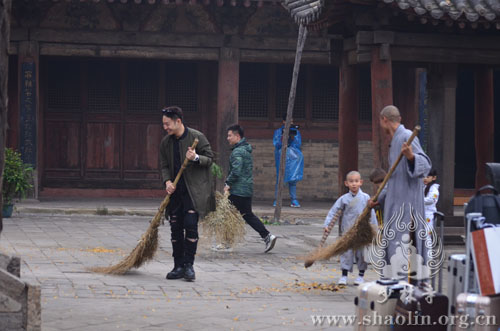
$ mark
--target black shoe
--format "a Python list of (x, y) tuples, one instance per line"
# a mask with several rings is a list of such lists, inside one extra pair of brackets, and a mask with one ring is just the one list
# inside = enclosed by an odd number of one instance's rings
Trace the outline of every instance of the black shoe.
[(195, 272), (192, 263), (186, 263), (184, 267), (184, 279), (187, 281), (194, 281), (195, 279)]
[(185, 273), (185, 268), (181, 266), (175, 266), (172, 270), (172, 271), (167, 274), (166, 277), (168, 279), (179, 279), (184, 277)]

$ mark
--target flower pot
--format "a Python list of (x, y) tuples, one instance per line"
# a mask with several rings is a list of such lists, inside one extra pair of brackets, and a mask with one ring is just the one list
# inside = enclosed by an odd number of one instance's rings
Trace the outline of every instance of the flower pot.
[(3, 205), (2, 213), (2, 217), (4, 218), (8, 218), (12, 216), (13, 210), (13, 204), (5, 204), (7, 205)]

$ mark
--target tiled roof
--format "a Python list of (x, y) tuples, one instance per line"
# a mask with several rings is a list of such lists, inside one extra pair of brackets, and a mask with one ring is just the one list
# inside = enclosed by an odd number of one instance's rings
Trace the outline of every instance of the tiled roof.
[[(226, 2), (232, 6), (236, 6), (241, 5), (247, 7), (252, 6), (252, 3), (257, 3), (257, 6), (260, 7), (265, 4), (271, 4), (275, 5), (279, 4), (282, 0), (79, 0), (85, 3), (85, 1), (97, 3), (100, 2), (114, 3), (118, 3), (127, 4), (125, 3), (141, 4), (143, 3), (153, 5), (157, 3), (168, 4), (202, 4), (207, 5), (211, 3), (211, 2), (216, 3), (217, 6), (223, 6)], [(56, 2), (63, 1), (65, 0), (38, 0), (41, 1), (51, 1)], [(66, 0), (68, 2), (72, 0)]]
[(443, 19), (448, 17), (456, 21), (464, 18), (470, 22), (475, 22), (481, 19), (488, 21), (492, 21), (497, 20), (500, 16), (500, 0), (381, 0), (386, 3), (395, 3), (402, 10), (413, 10), (418, 16), (429, 15), (434, 19)]

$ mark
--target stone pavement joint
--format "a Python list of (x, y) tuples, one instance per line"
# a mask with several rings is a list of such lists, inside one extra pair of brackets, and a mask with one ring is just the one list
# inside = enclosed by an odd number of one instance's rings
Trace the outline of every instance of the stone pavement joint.
[[(97, 199), (89, 198), (41, 198), (40, 200), (30, 199), (23, 200), (15, 205), (14, 215), (27, 214), (71, 215), (92, 215), (136, 216), (154, 216), (159, 208), (162, 200), (157, 198), (101, 198)], [(290, 220), (301, 219), (305, 220), (312, 219), (324, 219), (333, 202), (304, 202), (302, 208), (292, 208), (285, 204), (282, 210), (282, 218)], [(272, 202), (258, 201), (253, 201), (253, 210), (259, 217), (272, 218), (274, 214), (274, 209)]]

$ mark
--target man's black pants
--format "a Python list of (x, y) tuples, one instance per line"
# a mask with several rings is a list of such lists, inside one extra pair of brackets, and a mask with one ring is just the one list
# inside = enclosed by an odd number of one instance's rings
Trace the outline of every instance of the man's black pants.
[(197, 250), (198, 234), (198, 213), (194, 212), (194, 210), (184, 211), (181, 209), (170, 215), (171, 239), (175, 266), (182, 266), (187, 263), (194, 264), (195, 255)]
[(230, 195), (229, 199), (232, 203), (242, 215), (245, 221), (257, 232), (258, 232), (261, 238), (265, 238), (269, 233), (269, 232), (265, 227), (258, 217), (253, 214), (251, 204), (252, 206), (252, 197), (243, 197), (234, 195)]

